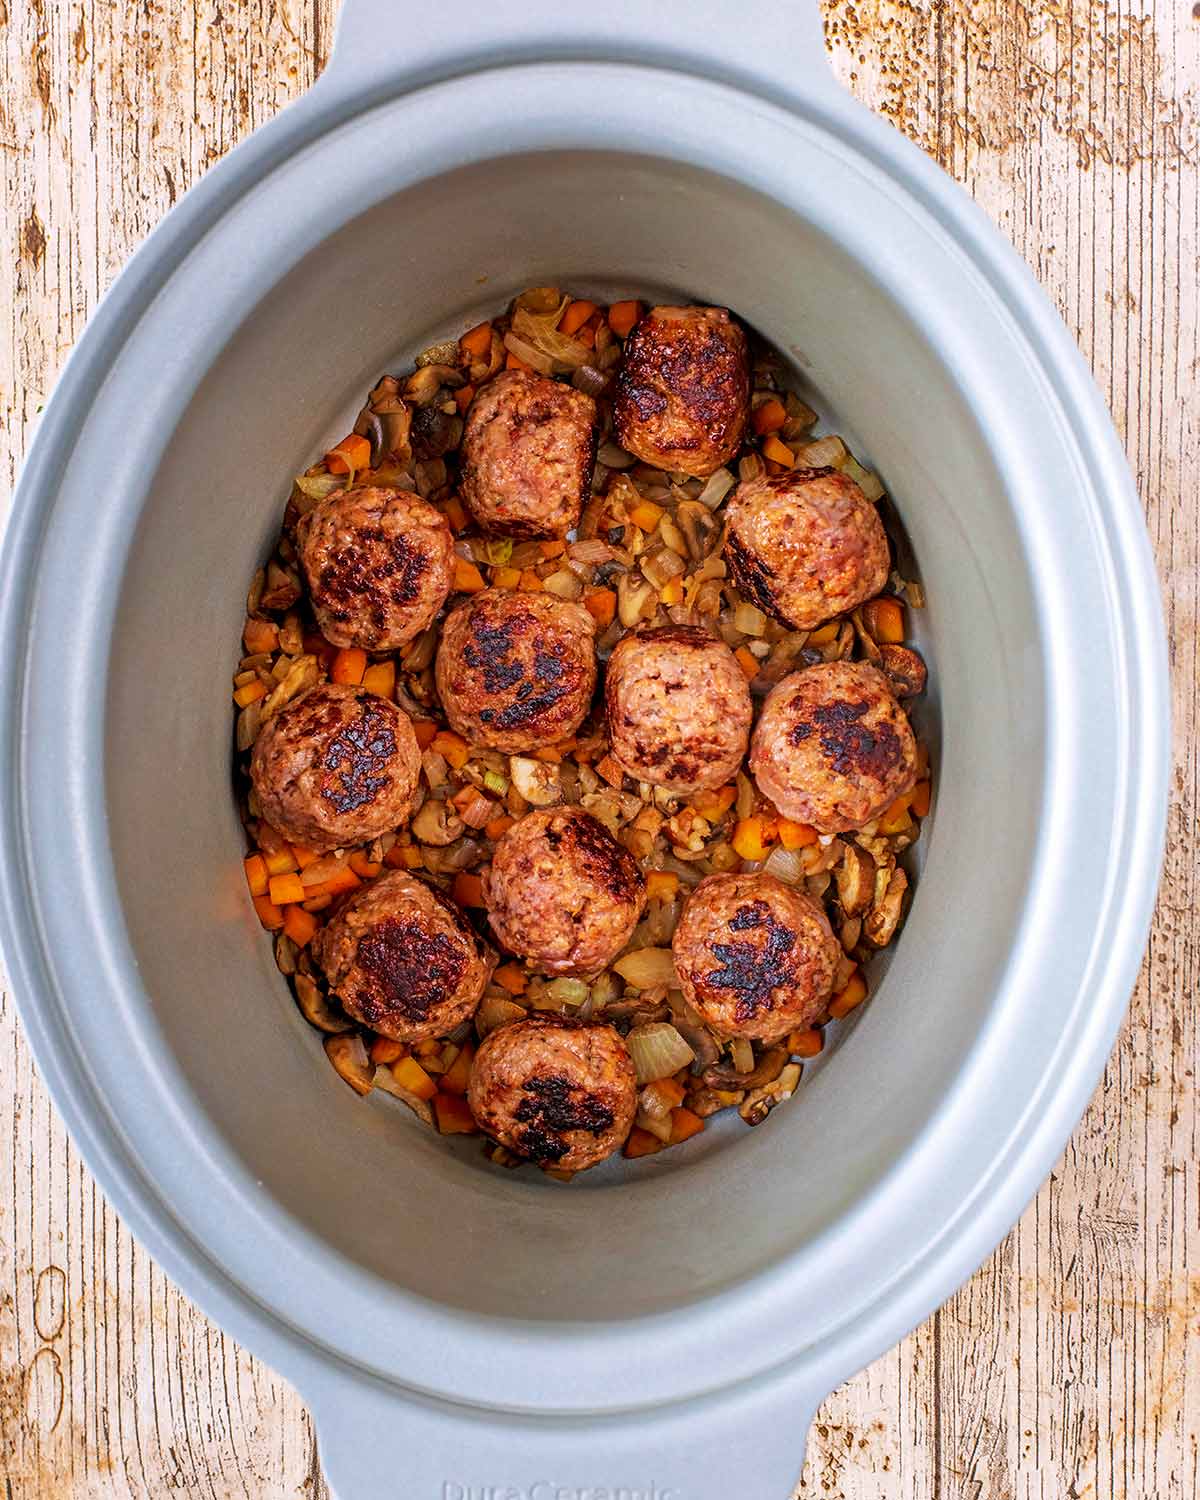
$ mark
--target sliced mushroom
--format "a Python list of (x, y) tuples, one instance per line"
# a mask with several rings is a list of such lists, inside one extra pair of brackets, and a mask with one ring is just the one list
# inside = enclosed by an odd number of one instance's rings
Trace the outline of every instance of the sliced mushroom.
[(282, 974), (288, 977), (295, 975), (297, 970), (297, 946), (285, 933), (281, 932), (276, 935), (274, 947), (276, 964)]
[(430, 796), (425, 802), (412, 820), (411, 828), (413, 836), (421, 843), (437, 847), (445, 847), (455, 842), (464, 832), (464, 825), (458, 817), (450, 812), (445, 801)]
[(519, 795), (535, 808), (551, 806), (562, 800), (562, 790), (558, 767), (552, 764), (514, 755), (509, 762), (511, 780)]
[(865, 659), (877, 665), (881, 665), (881, 651), (879, 646), (864, 626), (861, 616), (861, 610), (856, 609), (852, 612), (851, 619), (854, 629)]
[(323, 1043), (326, 1053), (337, 1073), (360, 1095), (368, 1094), (374, 1085), (376, 1073), (375, 1065), (370, 1062), (361, 1035), (328, 1035)]
[(718, 1064), (707, 1067), (702, 1074), (703, 1083), (708, 1087), (719, 1090), (754, 1090), (774, 1082), (788, 1062), (789, 1054), (787, 1046), (775, 1046), (763, 1053), (753, 1071), (743, 1074), (727, 1064)]
[(502, 1026), (525, 1018), (528, 1013), (525, 1007), (503, 997), (485, 995), (475, 1014), (474, 1023), (478, 1035), (481, 1040), (491, 1032)]
[(687, 1097), (687, 1108), (702, 1118), (707, 1118), (732, 1105), (741, 1103), (743, 1096), (742, 1090), (715, 1090), (703, 1085), (692, 1090)]
[(852, 953), (860, 941), (862, 930), (862, 917), (857, 916), (847, 917), (842, 923), (839, 930), (839, 937), (843, 950), (848, 954)]
[(426, 406), (433, 402), (442, 386), (456, 389), (464, 384), (464, 377), (459, 370), (444, 364), (430, 364), (417, 369), (404, 386), (404, 397), (419, 406)]
[(888, 678), (897, 697), (903, 698), (917, 696), (924, 690), (927, 678), (927, 670), (924, 662), (917, 652), (907, 647), (893, 644), (885, 644), (880, 647), (880, 666)]
[(428, 1101), (413, 1093), (398, 1083), (392, 1070), (388, 1065), (377, 1067), (374, 1074), (374, 1086), (401, 1100), (427, 1125), (432, 1126), (434, 1122), (432, 1107)]
[(299, 971), (294, 975), (294, 987), (298, 1006), (307, 1022), (316, 1028), (332, 1035), (342, 1034), (354, 1029), (353, 1023), (341, 1012), (331, 1007), (324, 992), (311, 976)]
[(700, 562), (712, 552), (720, 536), (721, 524), (706, 505), (694, 500), (685, 500), (680, 502), (675, 515), (689, 554), (694, 562)]
[(846, 917), (854, 917), (865, 911), (873, 898), (875, 883), (875, 861), (869, 853), (854, 843), (846, 843), (835, 876), (838, 900)]
[(463, 420), (458, 414), (450, 415), (432, 405), (418, 407), (412, 418), (410, 437), (413, 456), (419, 461), (424, 462), (437, 459), (458, 446), (463, 434)]
[(892, 872), (884, 895), (876, 900), (864, 921), (863, 936), (868, 943), (877, 948), (883, 948), (891, 941), (899, 924), (908, 879), (903, 869), (896, 867)]
[(267, 564), (264, 587), (259, 600), (259, 607), (274, 612), (290, 609), (301, 597), (301, 588), (298, 577), (272, 558)]
[(750, 1091), (739, 1108), (739, 1113), (748, 1125), (754, 1126), (760, 1124), (775, 1106), (791, 1097), (801, 1077), (801, 1064), (789, 1063), (770, 1084)]
[[(262, 700), (261, 718), (264, 723), (283, 707), (315, 684), (319, 676), (319, 669), (316, 657), (309, 655), (304, 655), (292, 660), (278, 684), (268, 696)], [(289, 658), (281, 658), (284, 663)]]

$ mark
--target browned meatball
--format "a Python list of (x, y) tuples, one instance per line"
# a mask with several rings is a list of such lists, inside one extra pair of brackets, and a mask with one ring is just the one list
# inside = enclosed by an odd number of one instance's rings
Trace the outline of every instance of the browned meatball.
[(597, 408), (591, 397), (573, 387), (538, 374), (515, 370), (502, 372), (482, 387), (467, 412), (462, 449), (460, 495), (476, 522), (488, 534), (519, 537), (562, 537), (575, 527), (589, 490), (597, 443)]
[(836, 662), (810, 667), (784, 678), (768, 695), (752, 739), (750, 767), (761, 792), (772, 800), (785, 817), (808, 824), (825, 834), (859, 828), (879, 816), (895, 798), (912, 789), (917, 779), (917, 751), (910, 724), (883, 673), (866, 663)]
[(748, 349), (744, 332), (724, 309), (697, 307), (656, 307), (639, 322), (626, 340), (616, 382), (613, 417), (617, 441), (627, 450), (655, 468), (702, 477), (710, 475), (736, 454), (742, 441), (749, 412), (750, 386)]
[(591, 977), (606, 967), (628, 943), (645, 901), (645, 883), (635, 858), (595, 818), (579, 807), (562, 807), (528, 813), (497, 841), (491, 867), (484, 879), (484, 897), (491, 926), (501, 944), (547, 974)]
[(580, 1170), (594, 1165), (619, 1149), (631, 1130), (637, 1107), (636, 1073), (624, 1041), (613, 1027), (546, 1016), (534, 1016), (494, 1030), (482, 1043), (472, 1065), (468, 1094), (470, 1108), (481, 1129), (509, 1149), (536, 1162), (566, 1170)]
[(383, 1036), (410, 1043), (445, 1035), (474, 1014), (493, 967), (492, 955), (456, 906), (439, 891), (403, 870), (387, 874), (353, 895), (314, 940), (313, 955), (347, 1013)]
[(784, 624), (795, 629), (811, 629), (875, 596), (887, 582), (890, 568), (888, 540), (876, 509), (850, 477), (832, 468), (799, 469), (740, 483), (727, 507), (724, 552), (730, 578), (740, 594)]
[(606, 672), (606, 705), (612, 757), (633, 777), (685, 793), (721, 786), (736, 773), (747, 750), (752, 715), (751, 700), (746, 677), (729, 647), (702, 628), (674, 625), (642, 630), (625, 636), (614, 649)]
[(810, 1025), (823, 1014), (831, 997), (841, 948), (820, 905), (805, 891), (792, 888), (768, 873), (719, 874), (703, 879), (688, 899), (673, 939), (674, 968), (685, 996), (715, 1033), (727, 1037), (739, 1036), (768, 1043), (778, 1041), (794, 1029)]
[(430, 625), (450, 592), (453, 575), (453, 538), (445, 517), (417, 495), (394, 489), (368, 487), (332, 494), (301, 519), (297, 529), (300, 556), (317, 622), (326, 639), (340, 647), (360, 647), (369, 651), (390, 651), (407, 644)]
[(436, 682), (444, 710), (453, 729), (473, 743), (509, 753), (535, 749), (572, 736), (587, 714), (596, 683), (594, 619), (579, 605), (547, 593), (491, 589), (477, 593), (455, 609), (445, 621), (436, 661)]
[(393, 703), (362, 688), (322, 683), (277, 713), (260, 731), (251, 759), (250, 776), (266, 821), (288, 840), (322, 851), (370, 840), (406, 822), (411, 811), (421, 765), (420, 751), (410, 719)]

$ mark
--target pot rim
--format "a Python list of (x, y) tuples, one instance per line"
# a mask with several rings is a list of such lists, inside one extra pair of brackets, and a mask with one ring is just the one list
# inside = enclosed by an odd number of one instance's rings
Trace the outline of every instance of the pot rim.
[[(831, 1384), (886, 1347), (941, 1300), (993, 1247), (1039, 1184), (1087, 1101), (1115, 1036), (1141, 955), (1161, 859), (1168, 767), (1165, 648), (1156, 582), (1141, 513), (1119, 442), (1079, 353), (1026, 267), (983, 215), (919, 151), (850, 100), (823, 96), (787, 110), (699, 76), (591, 60), (477, 70), (413, 91), (393, 83), (386, 99), (352, 100), (313, 93), (228, 156), (173, 210), (132, 260), (89, 323), (51, 398), (23, 471), (0, 564), (0, 636), (14, 665), (0, 695), (0, 743), (5, 749), (0, 795), (0, 832), (8, 857), (0, 871), (0, 922), (18, 1006), (39, 1067), (90, 1167), (137, 1234), (188, 1293), (287, 1370), (314, 1355), (372, 1369), (402, 1389), (406, 1379), (363, 1346), (331, 1338), (221, 1268), (141, 1168), (77, 1048), (47, 934), (48, 914), (38, 903), (30, 803), (36, 772), (30, 770), (31, 616), (46, 613), (34, 590), (58, 522), (53, 509), (81, 408), (89, 406), (150, 305), (196, 245), (272, 174), (289, 170), (304, 152), (375, 110), (390, 110), (439, 91), (486, 87), (501, 74), (569, 68), (574, 92), (601, 75), (612, 116), (630, 110), (638, 87), (703, 90), (713, 108), (769, 113), (778, 129), (796, 131), (885, 178), (892, 197), (964, 263), (1017, 342), (1048, 403), (1047, 420), (1071, 446), (1094, 539), (1104, 555), (1106, 608), (1124, 723), (1116, 726), (1124, 774), (1114, 819), (1115, 869), (1133, 896), (1122, 899), (1114, 876), (1092, 921), (1092, 950), (1071, 1003), (1072, 1047), (1043, 1055), (1038, 1095), (1006, 1135), (977, 1181), (908, 1265), (898, 1266), (819, 1340), (764, 1341), (727, 1366), (726, 1379), (650, 1362), (629, 1379), (629, 1330), (653, 1322), (679, 1365), (679, 1347), (699, 1345), (698, 1325), (743, 1318), (749, 1346), (762, 1328), (774, 1325), (795, 1268), (789, 1259), (736, 1288), (666, 1315), (600, 1331), (563, 1325), (520, 1335), (539, 1344), (537, 1377), (517, 1391), (512, 1409), (545, 1409), (544, 1398), (570, 1371), (568, 1410), (624, 1409), (723, 1387), (786, 1361), (807, 1363), (818, 1384)], [(408, 1301), (406, 1313), (434, 1347), (434, 1331), (476, 1346), (467, 1379), (413, 1378), (413, 1388), (494, 1406), (496, 1342), (507, 1328)], [(950, 1095), (970, 1089), (995, 1028), (990, 1021)], [(95, 876), (80, 872), (79, 912), (104, 901)], [(922, 1138), (892, 1176), (908, 1177), (937, 1143)], [(840, 1233), (881, 1209), (883, 1188), (857, 1205)], [(82, 838), (99, 836), (83, 803), (67, 811)], [(586, 1381), (577, 1366), (581, 1339), (592, 1347)], [(1015, 964), (1005, 987), (1032, 982)], [(614, 73), (629, 90), (615, 99)]]

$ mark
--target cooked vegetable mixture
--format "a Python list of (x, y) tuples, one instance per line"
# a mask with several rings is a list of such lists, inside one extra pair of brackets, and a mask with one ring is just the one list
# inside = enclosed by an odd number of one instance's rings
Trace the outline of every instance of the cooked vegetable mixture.
[(501, 315), (423, 353), (410, 373), (381, 377), (350, 433), (293, 482), (276, 551), (252, 581), (234, 683), (238, 792), (251, 845), (244, 867), (254, 908), (335, 1070), (361, 1095), (382, 1088), (443, 1134), (482, 1133), (487, 1156), (506, 1167), (532, 1160), (560, 1181), (618, 1151), (633, 1159), (684, 1143), (726, 1108), (753, 1126), (793, 1093), (827, 1026), (867, 999), (869, 958), (896, 937), (910, 884), (897, 856), (916, 840), (931, 799), (930, 765), (903, 706), (925, 688), (925, 663), (906, 642), (907, 611), (924, 605), (920, 587), (899, 577), (878, 508), (884, 489), (786, 384), (785, 365), (723, 309), (594, 302), (535, 287)]

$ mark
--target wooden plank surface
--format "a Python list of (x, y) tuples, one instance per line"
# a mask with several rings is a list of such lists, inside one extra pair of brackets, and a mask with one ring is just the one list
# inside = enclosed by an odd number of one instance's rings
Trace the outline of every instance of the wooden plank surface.
[[(1200, 1206), (1195, 1079), (1200, 922), (1197, 885), (1197, 581), (1200, 576), (1200, 295), (1200, 7), (1189, 0), (825, 0), (830, 47), (839, 77), (962, 180), (1029, 262), (1077, 337), (1118, 422), (1143, 496), (1166, 590), (1173, 659), (1176, 755), (1166, 874), (1143, 978), (1102, 1085), (1050, 1181), (990, 1262), (928, 1323), (825, 1402), (798, 1494), (832, 1500), (1188, 1500), (1200, 1494)], [(81, 1165), (33, 1070), (10, 1002), (0, 986), (0, 1466), (7, 1500), (157, 1500), (166, 1495), (326, 1500), (308, 1417), (293, 1391), (195, 1311), (133, 1242)], [(0, 486), (6, 495), (40, 407), (86, 317), (132, 248), (210, 163), (311, 82), (330, 49), (335, 0), (0, 0), (0, 165), (7, 253), (0, 286)]]

